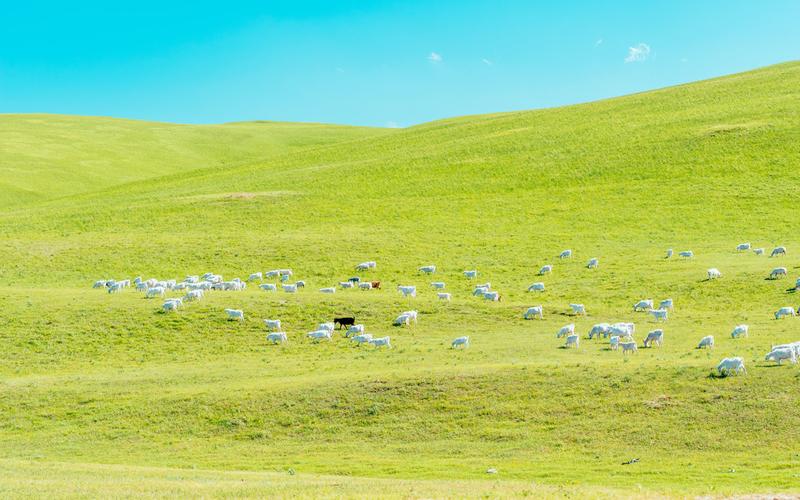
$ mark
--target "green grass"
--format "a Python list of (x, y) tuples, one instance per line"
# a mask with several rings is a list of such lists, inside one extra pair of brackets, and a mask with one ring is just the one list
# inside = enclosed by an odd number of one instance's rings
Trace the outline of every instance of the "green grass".
[[(800, 150), (800, 63), (789, 63), (729, 77), (568, 108), (461, 118), (273, 153), (268, 160), (206, 167), (108, 185), (0, 210), (0, 343), (0, 450), (0, 492), (87, 496), (127, 494), (116, 482), (135, 481), (140, 494), (154, 495), (393, 496), (626, 496), (799, 492), (800, 458), (796, 446), (800, 377), (797, 366), (772, 367), (762, 359), (773, 343), (800, 340), (796, 319), (773, 320), (777, 307), (798, 304), (790, 288), (799, 272), (796, 199)], [(309, 285), (297, 295), (263, 293), (253, 287), (241, 293), (215, 293), (172, 316), (157, 313), (159, 303), (131, 291), (112, 296), (89, 287), (96, 278), (141, 276), (169, 278), (214, 271), (230, 277), (288, 266)], [(562, 350), (554, 331), (573, 320), (583, 336), (595, 322), (634, 320), (640, 341), (656, 324), (630, 310), (638, 298), (675, 299), (676, 309), (665, 328), (665, 346), (625, 358), (602, 342), (583, 339), (580, 350)], [(302, 337), (318, 323), (338, 314), (355, 314), (374, 335), (392, 335), (393, 350), (357, 348), (340, 338), (317, 346)], [(363, 276), (384, 281), (384, 291), (316, 292), (352, 275), (354, 263), (375, 259), (379, 267)], [(504, 295), (499, 304), (476, 300), (460, 271), (475, 268)], [(744, 356), (750, 375), (720, 379), (710, 375), (721, 357)], [(291, 340), (286, 346), (266, 346), (261, 318), (281, 317)], [(742, 240), (768, 248), (786, 244), (790, 255), (776, 259), (733, 251)], [(543, 263), (555, 264), (546, 293), (534, 296), (524, 291)], [(410, 306), (421, 311), (419, 324), (413, 329), (392, 329), (390, 319)], [(453, 303), (440, 303), (427, 284), (435, 279), (447, 282)], [(521, 321), (526, 306), (544, 303), (545, 321)], [(243, 324), (224, 321), (223, 307), (243, 308), (248, 317)], [(419, 298), (404, 300), (393, 289), (398, 283), (419, 285)], [(662, 259), (667, 248), (694, 250), (694, 260)], [(472, 337), (470, 350), (450, 351), (448, 342), (463, 333)], [(750, 323), (751, 338), (731, 340), (729, 332), (735, 324)], [(712, 333), (718, 342), (713, 352), (694, 350), (697, 340)], [(585, 303), (590, 316), (576, 319), (567, 315), (569, 302)], [(790, 267), (789, 280), (764, 280), (777, 264)], [(39, 193), (52, 189), (47, 178), (24, 176)], [(708, 267), (718, 267), (725, 276), (714, 283), (703, 280)], [(414, 270), (432, 262), (440, 267), (433, 279)], [(565, 247), (575, 250), (574, 260), (561, 262), (554, 257)], [(600, 270), (583, 268), (590, 256), (601, 258)]]

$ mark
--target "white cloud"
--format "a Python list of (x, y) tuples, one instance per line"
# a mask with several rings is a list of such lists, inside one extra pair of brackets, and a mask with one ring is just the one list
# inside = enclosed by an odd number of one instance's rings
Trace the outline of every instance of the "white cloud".
[(486, 65), (489, 66), (493, 66), (493, 62), (492, 61), (485, 58), (484, 57), (481, 61)]
[(629, 47), (628, 55), (625, 59), (625, 63), (638, 62), (642, 62), (648, 59), (651, 52), (650, 46), (644, 43), (640, 43), (633, 47)]
[(604, 41), (601, 37), (600, 39), (599, 38), (595, 43), (595, 47), (602, 45)]
[(428, 60), (432, 62), (433, 63), (438, 63), (442, 62), (443, 59), (441, 55), (435, 52), (431, 52), (429, 56), (428, 55)]

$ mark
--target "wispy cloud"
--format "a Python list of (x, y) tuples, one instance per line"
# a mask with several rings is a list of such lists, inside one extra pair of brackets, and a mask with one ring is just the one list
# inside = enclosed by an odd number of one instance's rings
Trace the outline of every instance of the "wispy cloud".
[(480, 60), (486, 65), (489, 66), (493, 66), (493, 62), (491, 60), (484, 58)]
[(629, 47), (628, 56), (624, 59), (625, 63), (640, 62), (647, 60), (650, 55), (651, 51), (650, 46), (644, 43), (640, 43), (633, 47)]
[(603, 44), (604, 41), (602, 37), (595, 42), (595, 47), (597, 47)]
[(431, 52), (429, 56), (428, 55), (428, 60), (433, 63), (438, 63), (442, 62), (443, 58), (442, 57), (439, 53), (435, 52)]

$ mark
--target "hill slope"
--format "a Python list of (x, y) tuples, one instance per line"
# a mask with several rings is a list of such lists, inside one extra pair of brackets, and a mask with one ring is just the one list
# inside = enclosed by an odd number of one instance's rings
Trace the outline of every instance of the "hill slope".
[(386, 132), (379, 129), (311, 124), (255, 122), (205, 126), (180, 125), (105, 118), (55, 115), (0, 115), (0, 188), (4, 193), (0, 207), (27, 201), (44, 199), (103, 189), (118, 184), (160, 176), (180, 174), (193, 169), (215, 166), (230, 166), (304, 148), (376, 135)]
[[(773, 320), (776, 308), (798, 304), (792, 280), (799, 273), (796, 199), (800, 150), (800, 64), (792, 63), (693, 84), (568, 108), (451, 119), (369, 138), (273, 155), (268, 161), (204, 168), (0, 211), (0, 338), (6, 353), (0, 360), (0, 447), (6, 451), (9, 491), (20, 486), (11, 480), (38, 461), (118, 464), (127, 467), (98, 473), (104, 476), (149, 477), (147, 488), (159, 488), (162, 472), (143, 473), (134, 466), (299, 473), (259, 490), (314, 495), (314, 474), (419, 480), (420, 489), (394, 482), (387, 494), (432, 495), (459, 480), (484, 478), (489, 466), (498, 469), (497, 488), (486, 495), (588, 494), (631, 495), (798, 491), (799, 458), (795, 448), (799, 398), (797, 365), (774, 366), (763, 359), (772, 344), (799, 340), (796, 319)], [(299, 293), (215, 292), (175, 314), (160, 314), (159, 303), (130, 290), (114, 295), (89, 288), (95, 278), (178, 277), (212, 271), (232, 277), (286, 266), (308, 285)], [(664, 328), (665, 345), (627, 356), (609, 349), (608, 341), (585, 338), (593, 323), (634, 320), (640, 342), (650, 329)], [(391, 335), (393, 349), (358, 348), (340, 336), (316, 345), (303, 336), (320, 322), (352, 314), (375, 336)], [(378, 268), (361, 276), (383, 281), (383, 290), (317, 292), (352, 276), (354, 263), (376, 259)], [(641, 298), (675, 299), (669, 322), (658, 323), (631, 308)], [(504, 296), (499, 303), (475, 298), (462, 270), (475, 269)], [(744, 356), (749, 375), (718, 379), (710, 374), (722, 356)], [(281, 318), (290, 340), (285, 346), (266, 345), (262, 318)], [(773, 259), (734, 249), (745, 240), (757, 247), (788, 246), (790, 255)], [(579, 349), (563, 349), (554, 332), (572, 322), (581, 336)], [(64, 484), (99, 465), (49, 466)], [(421, 313), (417, 326), (394, 329), (391, 318), (412, 307)], [(544, 320), (522, 321), (523, 310), (538, 303), (545, 307)], [(438, 301), (430, 281), (445, 280), (452, 302)], [(395, 290), (397, 284), (417, 284), (419, 297), (404, 300)], [(694, 250), (695, 259), (663, 259), (664, 249)], [(791, 280), (764, 280), (777, 265), (789, 267)], [(223, 308), (244, 309), (245, 322), (226, 322)], [(750, 324), (750, 338), (731, 339), (730, 330), (739, 323)], [(709, 333), (717, 338), (714, 350), (696, 350), (698, 340)], [(450, 350), (451, 339), (469, 334), (470, 349)], [(589, 316), (570, 316), (569, 303), (585, 303)], [(213, 473), (222, 489), (241, 473)], [(547, 284), (543, 295), (525, 292), (534, 280)], [(718, 267), (725, 277), (706, 282), (707, 268)], [(420, 275), (418, 266), (437, 264), (435, 276)], [(373, 482), (344, 480), (340, 492)], [(467, 483), (459, 483), (452, 495), (476, 493)], [(555, 259), (563, 248), (573, 248), (574, 260)], [(554, 264), (552, 275), (536, 276), (540, 265)], [(600, 269), (585, 269), (589, 257), (600, 257)], [(525, 481), (554, 486), (526, 488)]]

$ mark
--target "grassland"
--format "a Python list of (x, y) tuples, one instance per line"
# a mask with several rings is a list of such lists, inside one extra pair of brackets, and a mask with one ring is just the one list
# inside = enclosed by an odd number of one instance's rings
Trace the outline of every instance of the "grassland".
[[(0, 492), (67, 495), (126, 494), (131, 481), (145, 494), (322, 496), (625, 496), (799, 492), (800, 456), (795, 445), (800, 419), (800, 374), (796, 366), (773, 367), (761, 360), (771, 344), (800, 339), (796, 320), (775, 321), (770, 314), (780, 306), (799, 304), (790, 288), (798, 271), (797, 170), (800, 147), (800, 64), (791, 63), (704, 82), (568, 108), (461, 118), (381, 133), (356, 128), (348, 138), (274, 153), (265, 161), (218, 164), (110, 184), (0, 210), (0, 337), (5, 349), (0, 361)], [(168, 278), (213, 271), (231, 276), (288, 266), (309, 286), (300, 294), (217, 293), (175, 315), (158, 314), (158, 304), (132, 292), (111, 296), (88, 287), (94, 279), (142, 275)], [(634, 301), (672, 297), (677, 308), (665, 327), (666, 345), (627, 358), (585, 338), (579, 350), (559, 349), (556, 328), (573, 321), (582, 334), (599, 321), (635, 320), (641, 334), (656, 325), (630, 309)], [(301, 337), (320, 321), (352, 312), (376, 335), (391, 334), (394, 350), (354, 348), (342, 339), (316, 346)], [(351, 276), (354, 263), (374, 258), (379, 268), (363, 276), (383, 280), (385, 290), (322, 295), (315, 290)], [(461, 270), (473, 268), (503, 294), (503, 302), (491, 303), (472, 298)], [(416, 268), (433, 262), (455, 298), (450, 304), (440, 303)], [(744, 356), (750, 375), (720, 379), (709, 375), (720, 358), (731, 355)], [(291, 338), (288, 346), (266, 346), (260, 318), (280, 317)], [(733, 251), (743, 240), (764, 247), (786, 244), (790, 255), (775, 259)], [(556, 264), (544, 294), (533, 297), (524, 290), (542, 263)], [(417, 328), (393, 330), (390, 319), (409, 306), (421, 310)], [(36, 193), (55, 193), (51, 176), (22, 176)], [(420, 297), (406, 301), (392, 290), (399, 283), (419, 285)], [(521, 321), (526, 305), (544, 304), (545, 321)], [(226, 322), (224, 307), (242, 307), (249, 318), (243, 325)], [(667, 247), (694, 250), (694, 260), (662, 259)], [(462, 352), (448, 349), (450, 339), (469, 333), (473, 346)], [(728, 334), (736, 323), (750, 323), (751, 338), (734, 340)], [(567, 316), (569, 302), (585, 303), (590, 316), (576, 319)], [(789, 280), (764, 280), (775, 265), (790, 267)], [(713, 352), (692, 349), (708, 333), (718, 340)], [(724, 279), (705, 282), (706, 268), (719, 267)], [(576, 251), (573, 261), (555, 262), (564, 247)], [(600, 257), (600, 270), (583, 268), (589, 257)]]

